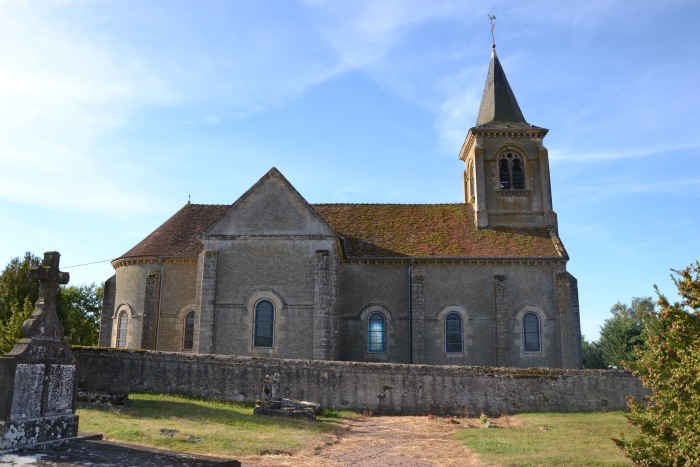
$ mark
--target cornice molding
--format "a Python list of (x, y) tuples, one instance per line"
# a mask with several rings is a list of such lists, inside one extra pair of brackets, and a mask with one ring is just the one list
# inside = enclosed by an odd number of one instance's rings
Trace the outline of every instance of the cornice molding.
[(148, 256), (142, 257), (133, 257), (116, 259), (111, 263), (115, 270), (121, 267), (142, 264), (183, 264), (192, 263), (196, 264), (198, 261), (198, 257), (170, 257)]
[(341, 263), (362, 264), (407, 264), (411, 263), (414, 265), (437, 263), (456, 265), (470, 265), (529, 266), (560, 265), (565, 266), (569, 258), (565, 257), (533, 258), (534, 257), (520, 258), (453, 258), (438, 257), (434, 258), (348, 258)]
[(477, 136), (487, 138), (543, 138), (548, 133), (548, 129), (536, 127), (530, 128), (481, 128), (471, 127), (460, 152), (459, 159), (465, 161), (475, 142)]

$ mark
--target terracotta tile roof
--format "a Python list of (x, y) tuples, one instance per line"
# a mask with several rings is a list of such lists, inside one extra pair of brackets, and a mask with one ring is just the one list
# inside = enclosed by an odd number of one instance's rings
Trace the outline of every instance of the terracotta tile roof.
[[(474, 225), (472, 207), (466, 204), (316, 204), (311, 205), (338, 235), (343, 237), (347, 255), (351, 258), (374, 257), (543, 257), (562, 257), (547, 229), (504, 228), (494, 229), (477, 229)], [(201, 233), (229, 209), (231, 205), (205, 205), (187, 204), (142, 241), (118, 259), (148, 256), (195, 257), (202, 251), (203, 245), (199, 239)]]
[(203, 250), (203, 245), (198, 236), (226, 211), (231, 205), (209, 205), (187, 204), (143, 240), (118, 259), (133, 257), (154, 256), (189, 257), (196, 257)]
[(312, 206), (339, 235), (344, 236), (348, 257), (561, 257), (547, 229), (506, 228), (500, 229), (477, 229), (474, 224), (473, 210), (469, 204), (317, 204)]

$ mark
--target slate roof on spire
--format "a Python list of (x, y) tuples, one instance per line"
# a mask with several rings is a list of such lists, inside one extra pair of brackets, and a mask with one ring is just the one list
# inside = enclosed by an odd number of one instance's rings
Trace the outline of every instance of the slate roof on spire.
[(526, 122), (512, 90), (509, 84), (504, 71), (496, 54), (495, 45), (493, 45), (490, 63), (481, 103), (476, 125), (478, 127), (497, 127), (501, 126), (522, 127), (533, 127)]

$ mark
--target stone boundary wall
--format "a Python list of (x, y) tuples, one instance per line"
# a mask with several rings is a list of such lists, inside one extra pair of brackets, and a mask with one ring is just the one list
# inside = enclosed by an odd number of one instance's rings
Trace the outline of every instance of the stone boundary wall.
[(288, 398), (319, 402), (325, 407), (360, 409), (382, 414), (491, 415), (524, 412), (557, 412), (626, 410), (626, 396), (644, 397), (645, 391), (638, 379), (629, 373), (615, 370), (570, 370), (418, 365), (281, 359), (161, 352), (154, 351), (75, 347), (74, 352), (79, 361), (78, 388), (113, 393), (147, 392), (174, 393), (197, 397), (254, 403), (259, 396), (265, 375), (281, 374), (281, 395)]

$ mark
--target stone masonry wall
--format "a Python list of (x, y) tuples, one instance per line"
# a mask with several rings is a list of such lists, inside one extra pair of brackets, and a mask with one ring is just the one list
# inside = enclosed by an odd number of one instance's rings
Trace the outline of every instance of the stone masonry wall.
[(102, 310), (100, 321), (99, 340), (99, 345), (103, 347), (110, 347), (113, 328), (113, 321), (112, 316), (115, 309), (116, 276), (115, 274), (105, 281), (104, 286)]
[(494, 277), (494, 315), (495, 329), (496, 351), (496, 360), (498, 365), (503, 366), (508, 364), (507, 358), (508, 354), (508, 327), (509, 321), (508, 310), (509, 312), (508, 300), (507, 279), (504, 274), (496, 274)]
[(644, 391), (639, 380), (624, 371), (499, 368), (487, 367), (412, 365), (401, 364), (315, 361), (157, 352), (137, 350), (91, 348), (75, 348), (74, 352), (79, 361), (79, 388), (116, 393), (142, 392), (177, 393), (192, 396), (253, 403), (258, 398), (264, 377), (278, 372), (281, 376), (283, 397), (319, 402), (325, 407), (367, 409), (376, 413), (477, 415), (481, 413), (492, 415), (532, 411), (539, 412), (602, 411), (626, 409), (626, 396), (643, 397)]

